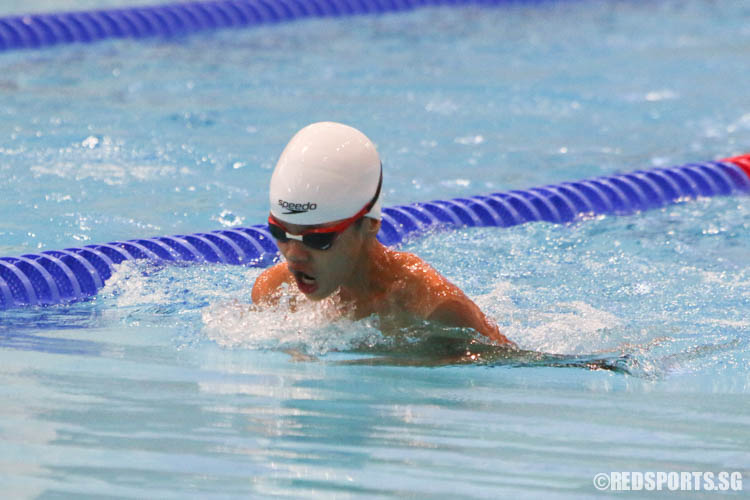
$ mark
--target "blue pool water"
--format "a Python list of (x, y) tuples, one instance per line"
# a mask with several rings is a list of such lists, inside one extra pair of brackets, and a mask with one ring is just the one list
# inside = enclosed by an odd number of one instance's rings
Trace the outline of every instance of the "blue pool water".
[[(739, 471), (750, 478), (750, 200), (748, 196), (696, 200), (628, 217), (603, 217), (563, 226), (542, 223), (431, 234), (406, 245), (466, 291), (522, 348), (567, 355), (625, 358), (629, 374), (498, 362), (465, 366), (421, 366), (346, 364), (384, 351), (428, 364), (436, 358), (429, 341), (400, 344), (381, 335), (374, 320), (326, 322), (319, 311), (240, 313), (233, 300), (249, 302), (250, 286), (261, 270), (237, 267), (124, 264), (94, 300), (73, 305), (0, 311), (0, 485), (10, 497), (245, 498), (295, 497), (336, 498), (586, 498), (600, 495), (591, 481), (596, 473), (614, 471)], [(750, 8), (741, 1), (596, 2), (586, 0), (484, 8), (432, 8), (394, 15), (316, 20), (166, 40), (115, 41), (0, 54), (0, 256), (111, 241), (259, 223), (267, 212), (267, 182), (278, 154), (295, 131), (311, 121), (336, 119), (359, 127), (375, 140), (385, 164), (384, 206), (528, 187), (653, 166), (712, 160), (750, 151), (750, 95), (744, 90), (750, 70)], [(93, 7), (94, 1), (12, 2), (0, 14)], [(292, 347), (317, 360), (297, 363), (282, 351)]]

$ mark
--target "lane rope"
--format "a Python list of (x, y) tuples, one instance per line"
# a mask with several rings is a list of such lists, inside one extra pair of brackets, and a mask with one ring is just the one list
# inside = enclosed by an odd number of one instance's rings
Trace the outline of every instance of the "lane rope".
[(113, 38), (175, 37), (203, 31), (230, 28), (249, 27), (308, 18), (352, 16), (414, 10), (421, 7), (440, 6), (462, 6), (469, 5), (492, 6), (517, 3), (540, 3), (553, 0), (214, 0), (175, 3), (159, 5), (56, 13), (43, 13), (0, 17), (0, 52), (21, 49), (36, 49), (60, 44), (81, 43), (90, 43)]
[[(750, 154), (714, 162), (696, 163), (666, 168), (658, 168), (528, 189), (387, 207), (383, 208), (381, 230), (377, 237), (385, 246), (397, 245), (410, 238), (436, 228), (487, 227), (508, 227), (535, 221), (566, 223), (575, 221), (586, 215), (626, 215), (696, 198), (750, 193)], [(163, 236), (107, 243), (0, 259), (0, 309), (26, 305), (48, 305), (75, 301), (94, 296), (112, 274), (114, 266), (126, 260), (145, 259), (157, 262), (172, 261), (242, 265), (253, 267), (266, 267), (278, 260), (278, 250), (265, 224), (184, 235)]]

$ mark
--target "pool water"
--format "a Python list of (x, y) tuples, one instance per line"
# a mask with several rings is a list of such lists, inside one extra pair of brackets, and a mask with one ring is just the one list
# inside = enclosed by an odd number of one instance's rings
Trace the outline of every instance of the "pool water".
[[(694, 200), (628, 217), (599, 217), (566, 225), (540, 224), (431, 233), (402, 247), (421, 256), (468, 293), (524, 350), (622, 361), (628, 373), (495, 361), (441, 366), (441, 336), (470, 340), (468, 332), (416, 330), (400, 341), (382, 335), (375, 320), (329, 322), (321, 310), (242, 312), (259, 269), (213, 265), (123, 264), (94, 300), (60, 306), (0, 311), (0, 485), (9, 497), (246, 498), (290, 497), (339, 498), (586, 498), (601, 495), (591, 483), (596, 473), (614, 471), (739, 471), (750, 480), (750, 196)], [(102, 242), (260, 223), (267, 212), (267, 185), (277, 157), (294, 132), (311, 121), (334, 120), (358, 126), (376, 142), (384, 162), (384, 206), (523, 188), (649, 167), (712, 160), (750, 151), (750, 95), (742, 89), (750, 71), (750, 8), (740, 1), (580, 1), (511, 4), (494, 8), (433, 8), (392, 15), (313, 20), (170, 39), (124, 40), (0, 54), (0, 255), (10, 256)], [(93, 7), (91, 1), (11, 2), (0, 14)]]

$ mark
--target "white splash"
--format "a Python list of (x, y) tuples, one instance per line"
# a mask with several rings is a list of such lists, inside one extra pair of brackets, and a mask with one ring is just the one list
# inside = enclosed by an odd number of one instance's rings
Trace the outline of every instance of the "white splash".
[(274, 307), (263, 308), (235, 301), (213, 304), (203, 309), (202, 318), (204, 325), (204, 332), (209, 339), (224, 347), (254, 349), (290, 349), (314, 355), (321, 355), (333, 351), (346, 351), (366, 346), (370, 347), (386, 342), (378, 327), (378, 321), (372, 318), (355, 321), (343, 318), (335, 300), (325, 300), (315, 303), (306, 301), (298, 302), (293, 311), (285, 301)]
[(521, 347), (526, 349), (563, 354), (577, 354), (590, 353), (610, 349), (617, 346), (619, 340), (611, 338), (610, 331), (622, 325), (621, 320), (614, 314), (594, 307), (582, 301), (560, 302), (551, 307), (540, 304), (539, 310), (520, 310), (513, 302), (514, 284), (507, 282), (498, 282), (491, 292), (476, 298), (476, 304), (498, 323), (502, 332)]
[(203, 264), (194, 264), (189, 266), (167, 265), (144, 260), (122, 262), (115, 266), (113, 273), (98, 296), (105, 300), (112, 300), (117, 308), (135, 308), (141, 311), (170, 311), (181, 314), (188, 314), (201, 308), (207, 303), (230, 300), (249, 295), (252, 284), (259, 273), (259, 269)]
[(144, 276), (144, 266), (148, 263), (136, 261), (123, 261), (122, 263), (115, 265), (112, 275), (106, 282), (104, 287), (99, 293), (103, 296), (112, 296), (116, 297), (117, 306), (124, 308), (139, 305), (145, 305), (162, 304), (168, 302), (168, 293), (157, 280), (151, 280)]
[(237, 215), (231, 211), (225, 209), (217, 216), (215, 215), (211, 217), (211, 220), (219, 222), (223, 227), (232, 227), (242, 225), (244, 222), (245, 218)]
[(605, 347), (606, 330), (618, 326), (620, 322), (616, 315), (597, 309), (582, 301), (555, 304), (560, 311), (548, 312), (541, 311), (532, 315), (532, 319), (540, 323), (533, 327), (524, 326), (522, 334), (525, 342), (535, 346), (537, 350), (561, 353), (574, 353), (578, 354), (598, 351)]

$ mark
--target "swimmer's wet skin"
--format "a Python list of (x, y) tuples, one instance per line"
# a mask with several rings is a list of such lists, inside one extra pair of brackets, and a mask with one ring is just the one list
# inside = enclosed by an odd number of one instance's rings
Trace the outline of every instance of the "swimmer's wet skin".
[(281, 154), (271, 178), (269, 228), (285, 261), (265, 270), (255, 282), (252, 293), (253, 304), (262, 305), (277, 305), (283, 296), (296, 289), (304, 296), (301, 300), (319, 301), (334, 296), (342, 313), (355, 320), (376, 314), (385, 328), (403, 328), (416, 321), (427, 320), (447, 326), (471, 328), (506, 349), (516, 347), (498, 328), (465, 294), (417, 256), (385, 247), (375, 238), (380, 228), (381, 210), (382, 163), (372, 142), (358, 130), (342, 124), (322, 121), (305, 127), (294, 136)]

